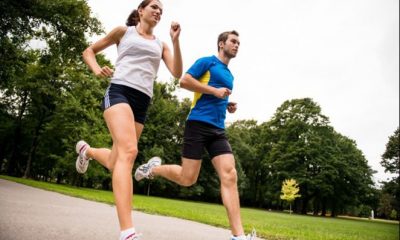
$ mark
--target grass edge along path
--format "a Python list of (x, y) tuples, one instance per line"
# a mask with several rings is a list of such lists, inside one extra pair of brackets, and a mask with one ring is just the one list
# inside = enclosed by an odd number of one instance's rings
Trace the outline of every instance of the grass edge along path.
[[(367, 221), (363, 220), (307, 216), (275, 212), (270, 212), (265, 210), (246, 208), (241, 208), (242, 220), (247, 233), (254, 227), (257, 231), (258, 235), (269, 240), (284, 240), (288, 239), (311, 240), (373, 240), (377, 239), (384, 240), (395, 240), (399, 239), (399, 223), (395, 221)], [(143, 212), (180, 218), (194, 221), (225, 228), (229, 227), (224, 207), (222, 205), (206, 203), (186, 201), (155, 197), (151, 197), (140, 195), (135, 195), (133, 200), (134, 202), (134, 209)], [(98, 190), (85, 188), (80, 188), (71, 186), (12, 177), (0, 175), (0, 178), (51, 191), (71, 196), (104, 203), (114, 205), (113, 195), (111, 191)]]

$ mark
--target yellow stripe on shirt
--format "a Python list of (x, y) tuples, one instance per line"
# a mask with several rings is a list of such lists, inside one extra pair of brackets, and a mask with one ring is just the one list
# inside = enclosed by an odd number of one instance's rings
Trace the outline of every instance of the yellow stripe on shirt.
[[(207, 72), (203, 74), (204, 75), (200, 77), (199, 81), (201, 84), (208, 85), (208, 83), (210, 80), (210, 71), (207, 71)], [(194, 97), (192, 103), (191, 108), (192, 110), (195, 106), (198, 100), (201, 98), (202, 94), (202, 93), (195, 92), (194, 95)]]

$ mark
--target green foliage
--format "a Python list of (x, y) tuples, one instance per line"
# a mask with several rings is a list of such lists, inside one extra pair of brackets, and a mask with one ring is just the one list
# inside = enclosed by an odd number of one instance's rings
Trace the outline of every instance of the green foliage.
[(302, 196), (299, 194), (297, 194), (300, 190), (298, 185), (294, 179), (288, 179), (284, 181), (283, 181), (281, 190), (282, 194), (280, 197), (281, 199), (289, 202), (290, 203), (296, 199), (297, 198)]
[[(389, 137), (389, 141), (386, 145), (386, 149), (382, 157), (381, 165), (385, 168), (385, 171), (396, 175), (389, 182), (383, 182), (383, 195), (382, 195), (380, 207), (384, 216), (388, 217), (393, 215), (388, 212), (396, 212), (396, 219), (400, 220), (400, 214), (398, 214), (400, 211), (400, 178), (399, 174), (400, 160), (400, 130), (398, 127), (393, 135)], [(387, 202), (383, 205), (382, 202)], [(383, 212), (382, 208), (385, 209)], [(390, 199), (389, 201), (386, 199)], [(385, 205), (385, 207), (382, 206)]]
[(258, 148), (259, 135), (258, 137), (259, 128), (256, 121), (252, 120), (239, 120), (229, 125), (226, 131), (235, 157), (238, 176), (238, 188), (244, 202), (250, 205), (254, 205), (262, 196), (261, 186), (259, 184), (260, 179), (264, 177), (260, 160), (261, 157)]
[[(251, 208), (242, 208), (241, 213), (244, 225), (245, 231), (250, 232), (253, 227), (257, 230), (257, 235), (265, 239), (278, 240), (288, 239), (309, 240), (318, 240), (322, 239), (331, 240), (390, 240), (399, 238), (399, 223), (394, 221), (370, 220), (365, 220), (357, 218), (329, 218), (298, 215), (291, 215), (284, 213), (263, 210)], [(141, 195), (135, 195), (133, 201), (134, 209), (148, 213), (176, 217), (190, 220), (220, 227), (229, 228), (225, 212), (225, 208), (220, 204), (209, 204), (198, 202), (175, 200), (157, 197), (149, 197)], [(57, 184), (46, 183), (23, 179), (0, 176), (0, 178), (4, 178), (37, 187), (81, 198), (113, 204), (113, 194), (109, 191), (103, 191), (84, 188), (80, 188)]]
[(390, 214), (389, 219), (393, 219), (393, 220), (398, 218), (398, 214), (396, 210), (394, 209), (393, 208)]
[(289, 203), (290, 207), (290, 215), (291, 213), (291, 205), (294, 200), (299, 197), (301, 197), (301, 195), (299, 194), (297, 194), (300, 190), (298, 185), (294, 179), (288, 179), (284, 181), (283, 181), (281, 190), (282, 194), (280, 197), (281, 199), (286, 201)]
[[(102, 33), (99, 21), (91, 16), (87, 2), (82, 0), (29, 0), (16, 1), (6, 0), (0, 2), (1, 17), (0, 22), (0, 122), (0, 171), (9, 175), (22, 176), (61, 183), (105, 189), (111, 189), (111, 174), (98, 164), (93, 161), (86, 175), (78, 175), (73, 167), (76, 156), (74, 147), (77, 140), (86, 139), (93, 147), (110, 147), (112, 143), (99, 106), (109, 80), (94, 77), (82, 61), (81, 53), (88, 44), (85, 36)], [(316, 215), (336, 215), (361, 204), (377, 208), (379, 194), (372, 186), (372, 171), (354, 141), (336, 132), (329, 122), (328, 117), (322, 114), (320, 106), (309, 98), (284, 101), (270, 120), (259, 124), (253, 120), (241, 120), (230, 124), (226, 130), (235, 156), (241, 200), (244, 205), (275, 209), (283, 209), (280, 193), (282, 181), (290, 177), (298, 181), (301, 197), (293, 202), (295, 212), (304, 214), (311, 211)], [(143, 163), (153, 156), (158, 154), (166, 164), (180, 164), (184, 124), (190, 108), (190, 100), (179, 101), (174, 94), (177, 84), (176, 79), (170, 83), (155, 83), (154, 94), (143, 133), (139, 142), (139, 154), (134, 167)], [(219, 181), (208, 155), (205, 155), (197, 184), (189, 188), (183, 188), (174, 183), (160, 178), (151, 183), (144, 181), (136, 184), (134, 192), (154, 195), (216, 202), (220, 202)], [(391, 137), (382, 161), (388, 172), (398, 173), (398, 129), (395, 137)], [(384, 192), (391, 196), (391, 205), (398, 213), (398, 180), (384, 184)], [(102, 55), (98, 55), (98, 63), (111, 65)], [(391, 215), (385, 210), (385, 217)]]
[[(91, 77), (80, 56), (82, 51), (87, 45), (85, 34), (96, 34), (102, 31), (98, 20), (90, 16), (90, 9), (85, 1), (62, 0), (57, 2), (41, 0), (29, 1), (11, 1), (7, 0), (0, 3), (0, 8), (2, 13), (0, 23), (1, 39), (0, 62), (2, 66), (0, 74), (0, 104), (7, 107), (2, 112), (2, 118), (9, 120), (7, 130), (0, 138), (6, 150), (1, 157), (3, 168), (11, 175), (48, 179), (55, 176), (60, 182), (64, 181), (68, 171), (72, 168), (65, 161), (71, 161), (65, 150), (70, 150), (76, 140), (71, 138), (83, 133), (79, 127), (82, 116), (86, 116), (93, 121), (88, 120), (89, 125), (98, 121), (100, 112), (93, 106), (94, 101), (98, 107), (99, 87), (98, 80)], [(93, 131), (102, 127), (94, 124)], [(91, 105), (82, 105), (89, 100)], [(40, 43), (40, 47), (35, 47), (35, 43)], [(82, 84), (87, 84), (84, 88), (80, 88)]]
[(382, 165), (385, 169), (385, 171), (399, 175), (400, 167), (400, 128), (397, 128), (393, 135), (389, 137), (389, 141), (386, 145), (386, 149), (383, 155), (382, 154), (382, 159), (381, 163)]

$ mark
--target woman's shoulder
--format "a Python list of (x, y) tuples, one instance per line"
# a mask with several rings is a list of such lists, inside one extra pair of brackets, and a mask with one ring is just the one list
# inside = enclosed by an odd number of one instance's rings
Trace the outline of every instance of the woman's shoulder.
[(111, 30), (111, 31), (108, 35), (109, 38), (113, 39), (114, 42), (118, 44), (121, 39), (122, 39), (126, 32), (127, 32), (128, 28), (127, 26), (118, 26)]
[(126, 32), (128, 29), (128, 27), (126, 26), (118, 26), (114, 28), (110, 33), (114, 33), (114, 34), (123, 36)]

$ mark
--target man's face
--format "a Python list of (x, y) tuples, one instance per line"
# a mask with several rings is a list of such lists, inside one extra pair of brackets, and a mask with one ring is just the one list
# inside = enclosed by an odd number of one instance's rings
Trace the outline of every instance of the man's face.
[(227, 57), (232, 58), (236, 57), (240, 44), (239, 37), (234, 34), (230, 34), (229, 33), (228, 38), (223, 45), (224, 45), (223, 48), (224, 53)]

